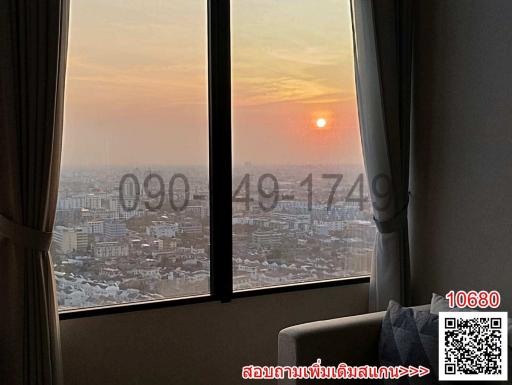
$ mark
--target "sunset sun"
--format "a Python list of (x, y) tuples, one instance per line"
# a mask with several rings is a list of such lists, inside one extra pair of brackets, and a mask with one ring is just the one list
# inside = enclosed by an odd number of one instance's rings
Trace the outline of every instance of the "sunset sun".
[(320, 129), (325, 128), (325, 127), (327, 123), (326, 119), (322, 118), (320, 118), (316, 120), (316, 127)]

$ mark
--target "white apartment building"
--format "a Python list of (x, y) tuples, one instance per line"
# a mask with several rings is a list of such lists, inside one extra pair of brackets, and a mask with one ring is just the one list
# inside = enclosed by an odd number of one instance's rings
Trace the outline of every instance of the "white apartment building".
[(276, 244), (280, 242), (282, 238), (282, 234), (277, 232), (271, 231), (257, 231), (253, 233), (252, 234), (252, 239), (256, 244), (261, 245), (269, 245)]
[(79, 228), (70, 228), (63, 226), (56, 226), (54, 233), (53, 240), (55, 242), (58, 251), (65, 254), (76, 251), (83, 251), (87, 250), (88, 244), (88, 234), (84, 232)]
[(83, 208), (85, 205), (85, 197), (83, 196), (74, 196), (70, 197), (59, 197), (58, 200), (57, 205), (57, 209), (66, 210)]
[(146, 235), (158, 238), (165, 237), (172, 238), (176, 237), (176, 233), (178, 232), (178, 223), (171, 223), (163, 221), (154, 221), (151, 225), (146, 227)]
[(85, 233), (90, 234), (103, 234), (104, 232), (104, 222), (102, 221), (88, 221), (82, 228)]
[(118, 257), (123, 256), (129, 256), (129, 249), (128, 245), (122, 245), (117, 242), (98, 242), (94, 247), (94, 256), (98, 258)]
[(313, 222), (315, 227), (318, 226), (327, 226), (330, 231), (341, 231), (343, 228), (343, 221), (339, 220), (326, 221), (322, 220), (316, 220)]
[(87, 196), (86, 194), (84, 201), (85, 201), (84, 206), (86, 208), (93, 210), (99, 209), (103, 206), (101, 205), (102, 201), (101, 197), (93, 194), (88, 194)]

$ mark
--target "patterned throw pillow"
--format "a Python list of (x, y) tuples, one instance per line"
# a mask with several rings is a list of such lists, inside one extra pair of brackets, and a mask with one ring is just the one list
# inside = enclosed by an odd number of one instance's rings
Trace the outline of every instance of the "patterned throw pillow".
[(441, 312), (452, 312), (475, 311), (481, 311), (478, 309), (471, 309), (467, 308), (463, 309), (457, 307), (451, 308), (449, 306), (449, 300), (444, 297), (435, 293), (432, 293), (430, 312), (437, 315)]
[(411, 365), (417, 367), (421, 365), (430, 369), (431, 373), (423, 377), (403, 377), (397, 380), (385, 380), (384, 383), (404, 385), (412, 384), (417, 385), (423, 385), (438, 384), (438, 316), (430, 313), (430, 311), (419, 311), (412, 308), (403, 307), (394, 301), (390, 301), (385, 317), (382, 323), (379, 345), (379, 365), (394, 366), (401, 365), (407, 367)]

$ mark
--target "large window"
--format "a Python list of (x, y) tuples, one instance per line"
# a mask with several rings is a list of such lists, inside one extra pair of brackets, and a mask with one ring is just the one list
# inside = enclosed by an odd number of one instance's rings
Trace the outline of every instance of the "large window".
[(52, 249), (60, 309), (88, 307), (205, 294), (209, 292), (209, 213), (208, 190), (207, 25), (205, 0), (178, 1), (174, 0), (72, 0), (65, 108), (65, 120), (62, 171)]
[(349, 0), (185, 0), (73, 0), (72, 5), (66, 92), (63, 161), (52, 249), (60, 310), (201, 296), (205, 298), (228, 300), (235, 292), (270, 287), (368, 275), (375, 232), (364, 178), (355, 97)]
[(233, 209), (233, 286), (235, 290), (369, 274), (375, 230), (363, 182), (363, 166), (357, 116), (353, 67), (353, 54), (349, 2), (345, 0), (233, 0), (232, 6), (233, 110), (234, 187), (236, 194)]

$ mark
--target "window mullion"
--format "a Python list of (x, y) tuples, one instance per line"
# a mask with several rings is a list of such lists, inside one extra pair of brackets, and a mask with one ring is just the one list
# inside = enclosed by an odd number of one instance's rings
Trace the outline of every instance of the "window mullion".
[(209, 96), (209, 156), (210, 204), (210, 255), (211, 265), (210, 288), (213, 295), (224, 302), (229, 301), (232, 295), (232, 205), (231, 199), (232, 179), (231, 122), (231, 68), (230, 45), (230, 0), (208, 0), (208, 62)]

